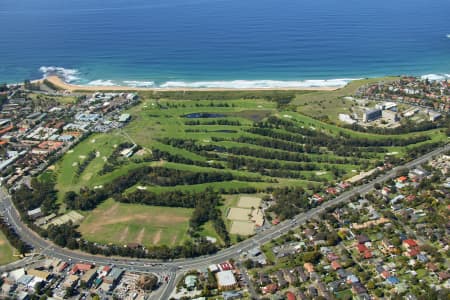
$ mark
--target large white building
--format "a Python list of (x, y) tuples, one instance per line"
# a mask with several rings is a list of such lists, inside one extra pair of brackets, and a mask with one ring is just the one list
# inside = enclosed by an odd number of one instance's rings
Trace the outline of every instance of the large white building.
[(216, 277), (219, 290), (223, 290), (232, 289), (236, 287), (237, 283), (237, 282), (233, 273), (231, 270), (227, 270), (229, 271), (223, 271), (216, 273)]

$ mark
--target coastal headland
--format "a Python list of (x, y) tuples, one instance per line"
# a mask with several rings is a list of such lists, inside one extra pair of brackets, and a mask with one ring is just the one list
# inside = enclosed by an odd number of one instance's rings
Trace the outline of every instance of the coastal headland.
[(338, 89), (342, 87), (313, 87), (279, 88), (212, 88), (156, 88), (140, 87), (118, 86), (76, 85), (68, 83), (63, 80), (59, 77), (55, 75), (51, 75), (46, 77), (45, 79), (56, 87), (65, 90), (72, 92), (77, 91), (227, 91), (234, 90), (241, 91), (250, 90), (255, 91), (272, 90), (289, 91), (287, 90), (296, 91), (333, 91)]

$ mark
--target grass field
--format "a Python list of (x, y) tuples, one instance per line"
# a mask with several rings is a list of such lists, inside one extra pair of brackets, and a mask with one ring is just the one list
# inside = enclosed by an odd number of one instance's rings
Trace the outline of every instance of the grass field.
[(182, 243), (187, 237), (188, 220), (192, 212), (192, 209), (159, 207), (131, 204), (127, 204), (117, 203), (110, 199), (100, 205), (90, 213), (80, 226), (80, 231), (86, 239), (93, 242), (122, 244), (133, 243), (138, 243), (146, 246), (157, 245), (176, 245)]
[[(360, 85), (372, 82), (373, 80), (356, 81), (337, 91), (267, 92), (202, 92), (142, 93), (142, 103), (128, 110), (133, 119), (124, 128), (105, 134), (93, 134), (78, 144), (53, 166), (53, 173), (44, 173), (40, 178), (46, 180), (55, 175), (59, 203), (63, 203), (64, 195), (68, 190), (78, 192), (83, 187), (100, 187), (117, 177), (126, 174), (131, 170), (146, 165), (199, 173), (226, 172), (233, 175), (232, 180), (193, 184), (163, 185), (138, 183), (123, 192), (128, 194), (143, 185), (147, 191), (158, 193), (176, 190), (199, 192), (211, 187), (216, 190), (236, 193), (237, 189), (254, 189), (258, 192), (264, 192), (267, 187), (300, 186), (310, 190), (320, 189), (362, 171), (371, 169), (383, 162), (386, 153), (396, 152), (398, 157), (403, 157), (407, 151), (423, 144), (447, 140), (446, 136), (441, 129), (398, 135), (386, 135), (357, 132), (318, 120), (323, 115), (336, 115), (350, 105), (342, 97), (352, 94)], [(80, 228), (84, 237), (91, 241), (122, 244), (137, 242), (147, 245), (158, 244), (176, 245), (188, 239), (188, 221), (192, 210), (184, 209), (122, 204), (109, 200), (90, 212), (82, 212), (86, 217)], [(122, 159), (120, 166), (109, 172), (99, 174), (117, 146), (125, 142), (135, 143), (143, 148), (149, 157), (157, 151), (167, 153), (164, 157), (145, 162), (136, 155), (128, 159)], [(354, 146), (356, 155), (335, 147), (341, 140), (374, 141), (385, 141), (392, 139), (408, 142), (413, 138), (427, 136), (430, 140), (404, 146), (382, 146), (376, 147)], [(328, 137), (334, 143), (324, 143), (312, 151), (303, 150), (302, 140), (305, 136), (313, 139), (318, 136)], [(263, 98), (268, 95), (292, 95), (296, 95), (292, 103), (282, 109), (277, 109), (277, 102)], [(226, 219), (226, 211), (237, 204), (237, 196), (228, 196), (220, 208), (228, 230), (232, 223)], [(289, 129), (285, 126), (261, 127), (262, 122), (268, 122), (268, 116), (293, 124)], [(96, 156), (79, 175), (74, 174), (77, 167), (91, 151), (96, 151)], [(217, 238), (212, 223), (208, 221), (201, 230), (199, 234)], [(220, 114), (214, 117), (188, 118), (188, 114)], [(252, 129), (268, 129), (275, 137)], [(236, 242), (236, 235), (231, 235), (231, 240)]]
[(296, 98), (292, 103), (296, 108), (297, 111), (303, 114), (316, 118), (328, 117), (333, 121), (338, 121), (338, 113), (348, 113), (349, 109), (352, 105), (352, 101), (343, 99), (343, 97), (351, 95), (361, 86), (367, 84), (371, 84), (375, 82), (382, 81), (389, 82), (398, 79), (398, 77), (385, 77), (383, 78), (375, 78), (353, 81), (346, 86), (336, 91), (321, 91), (297, 94)]
[(0, 232), (0, 265), (2, 265), (10, 263), (16, 260), (18, 259), (13, 255), (15, 250), (14, 249), (9, 243), (8, 241), (2, 232)]

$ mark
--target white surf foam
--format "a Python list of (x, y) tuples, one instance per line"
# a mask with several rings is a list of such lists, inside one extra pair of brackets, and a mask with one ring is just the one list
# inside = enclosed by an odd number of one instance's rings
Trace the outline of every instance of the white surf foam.
[(441, 81), (450, 79), (450, 74), (425, 74), (427, 75), (422, 75), (421, 78), (423, 80), (427, 79), (433, 81)]
[(141, 81), (130, 80), (126, 81), (123, 81), (123, 82), (126, 86), (135, 87), (153, 87), (155, 86), (155, 82), (153, 81)]
[(201, 81), (195, 82), (173, 81), (169, 81), (164, 83), (159, 86), (161, 88), (222, 88), (237, 89), (268, 88), (266, 89), (275, 88), (304, 88), (327, 87), (335, 88), (344, 86), (350, 82), (350, 81), (357, 80), (356, 78), (344, 78), (340, 79), (320, 80), (287, 81), (269, 80), (242, 80), (220, 81)]
[(90, 81), (90, 82), (86, 84), (89, 86), (118, 86), (118, 84), (117, 84), (111, 80), (107, 80), (98, 79), (96, 80)]
[(52, 66), (42, 66), (38, 69), (43, 73), (44, 77), (44, 78), (52, 75), (56, 75), (60, 77), (66, 82), (70, 83), (76, 81), (80, 79), (78, 76), (80, 72), (76, 69), (67, 69), (62, 67)]

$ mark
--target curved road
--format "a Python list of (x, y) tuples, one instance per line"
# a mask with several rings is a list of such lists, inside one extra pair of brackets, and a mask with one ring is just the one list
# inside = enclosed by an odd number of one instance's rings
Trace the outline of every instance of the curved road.
[(375, 183), (380, 183), (389, 179), (395, 177), (396, 171), (401, 168), (411, 168), (427, 161), (434, 156), (450, 150), (450, 145), (445, 145), (410, 162), (393, 169), (372, 181), (364, 185), (358, 186), (346, 192), (335, 198), (324, 203), (320, 206), (298, 215), (291, 220), (287, 220), (267, 230), (261, 232), (250, 238), (228, 248), (220, 251), (213, 255), (187, 259), (179, 259), (167, 262), (145, 259), (137, 259), (117, 257), (105, 257), (62, 248), (41, 237), (28, 228), (20, 219), (19, 215), (12, 203), (9, 195), (1, 188), (0, 193), (0, 210), (3, 211), (7, 220), (14, 228), (23, 240), (33, 246), (36, 250), (45, 255), (68, 261), (79, 262), (77, 261), (89, 262), (97, 264), (108, 264), (113, 263), (117, 266), (132, 271), (158, 273), (162, 273), (170, 275), (168, 283), (163, 283), (163, 286), (152, 294), (152, 298), (159, 299), (169, 299), (170, 294), (175, 287), (177, 280), (184, 272), (181, 270), (186, 270), (204, 268), (211, 264), (222, 262), (229, 259), (238, 257), (240, 252), (249, 250), (255, 247), (266, 243), (273, 239), (282, 235), (320, 213), (333, 206), (349, 200), (354, 193), (364, 194), (370, 191)]

